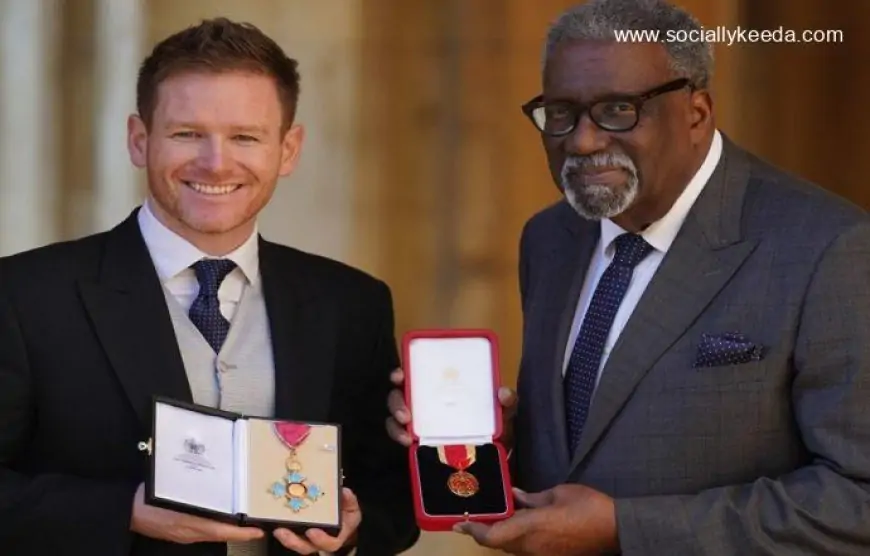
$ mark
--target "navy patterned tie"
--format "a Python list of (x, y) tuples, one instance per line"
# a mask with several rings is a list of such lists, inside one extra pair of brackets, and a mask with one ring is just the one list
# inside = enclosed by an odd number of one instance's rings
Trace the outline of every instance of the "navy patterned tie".
[(578, 444), (587, 416), (605, 345), (615, 316), (629, 285), (635, 266), (651, 252), (652, 248), (641, 236), (633, 234), (622, 234), (615, 239), (616, 248), (613, 260), (602, 275), (587, 310), (569, 360), (564, 383), (565, 404), (570, 450), (573, 455)]
[(219, 352), (228, 333), (230, 325), (221, 313), (218, 297), (218, 290), (223, 280), (236, 266), (233, 261), (225, 259), (203, 259), (192, 265), (200, 285), (199, 293), (189, 309), (189, 317), (215, 352)]

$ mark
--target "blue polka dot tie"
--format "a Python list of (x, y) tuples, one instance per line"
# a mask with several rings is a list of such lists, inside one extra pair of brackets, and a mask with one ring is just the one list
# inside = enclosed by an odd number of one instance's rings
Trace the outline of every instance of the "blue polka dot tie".
[(652, 248), (641, 236), (633, 234), (622, 234), (615, 239), (616, 248), (613, 260), (601, 276), (586, 313), (570, 357), (564, 382), (565, 404), (570, 452), (574, 453), (586, 421), (605, 345), (615, 316), (629, 285), (635, 266), (651, 252)]
[(220, 303), (218, 299), (218, 290), (223, 280), (236, 266), (233, 261), (225, 259), (203, 259), (192, 265), (200, 285), (199, 293), (189, 309), (189, 317), (215, 352), (219, 352), (228, 333), (230, 324), (220, 312)]

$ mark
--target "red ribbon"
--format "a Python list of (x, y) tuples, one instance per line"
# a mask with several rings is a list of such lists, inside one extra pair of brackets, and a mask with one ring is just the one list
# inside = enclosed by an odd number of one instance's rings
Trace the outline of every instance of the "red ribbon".
[(450, 446), (444, 446), (443, 449), (446, 461), (449, 466), (461, 471), (469, 467), (472, 462), (472, 457), (469, 448), (464, 445), (452, 445)]
[(301, 443), (305, 441), (309, 434), (311, 429), (310, 425), (302, 423), (278, 422), (274, 422), (274, 429), (279, 438), (291, 449), (297, 448)]

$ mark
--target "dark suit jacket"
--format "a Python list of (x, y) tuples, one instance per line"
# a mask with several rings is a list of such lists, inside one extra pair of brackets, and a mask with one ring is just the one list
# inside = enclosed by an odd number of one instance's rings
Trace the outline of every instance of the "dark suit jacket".
[(519, 485), (534, 492), (567, 482), (583, 483), (615, 497), (620, 541), (624, 555), (870, 554), (870, 222), (866, 213), (825, 191), (787, 175), (743, 151), (725, 138), (724, 155), (609, 356), (576, 453), (568, 452), (562, 388), (562, 360), (579, 291), (599, 233), (599, 224), (582, 220), (566, 203), (560, 203), (531, 218), (522, 235), (520, 275), (524, 316), (524, 345), (519, 382), (516, 464)]
[[(0, 259), (0, 553), (17, 556), (168, 556), (225, 555), (225, 544), (171, 545), (129, 533), (133, 493), (145, 476), (147, 457), (136, 445), (150, 436), (151, 397), (159, 394), (191, 402), (191, 395), (163, 293), (138, 227), (135, 214), (109, 232)], [(388, 438), (384, 427), (390, 371), (398, 365), (390, 290), (385, 284), (345, 265), (260, 239), (260, 265), (274, 349), (277, 418), (336, 422), (343, 426), (343, 467), (347, 485), (358, 495), (364, 515), (359, 534), (359, 556), (397, 554), (416, 540), (406, 451)], [(273, 542), (270, 555), (290, 554)]]

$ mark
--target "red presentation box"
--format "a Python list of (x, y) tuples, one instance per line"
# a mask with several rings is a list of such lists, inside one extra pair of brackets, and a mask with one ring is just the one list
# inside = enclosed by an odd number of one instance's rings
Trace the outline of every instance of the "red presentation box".
[(493, 523), (511, 516), (515, 512), (506, 451), (499, 441), (502, 431), (502, 412), (497, 393), (500, 383), (497, 336), (490, 330), (451, 330), (413, 330), (404, 335), (402, 345), (405, 379), (405, 399), (413, 417), (408, 429), (414, 440), (409, 453), (417, 524), (425, 531), (449, 531), (457, 522), (468, 521)]

